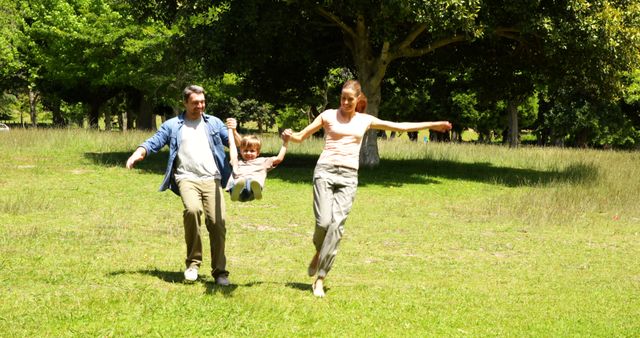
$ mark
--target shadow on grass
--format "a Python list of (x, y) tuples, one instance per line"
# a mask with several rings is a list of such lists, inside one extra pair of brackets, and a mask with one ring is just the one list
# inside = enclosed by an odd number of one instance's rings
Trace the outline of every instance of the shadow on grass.
[(312, 284), (310, 283), (303, 283), (291, 282), (287, 282), (285, 285), (290, 288), (298, 290), (307, 292), (312, 290)]
[[(379, 166), (374, 168), (361, 168), (359, 174), (359, 185), (400, 186), (404, 184), (437, 184), (439, 178), (445, 179), (473, 181), (514, 187), (523, 186), (546, 185), (558, 182), (568, 182), (576, 184), (582, 184), (593, 180), (598, 177), (597, 167), (580, 163), (572, 164), (561, 170), (553, 170), (545, 171), (534, 169), (495, 166), (488, 162), (465, 163), (448, 160), (435, 160), (431, 159), (415, 160), (398, 160), (382, 159)], [(318, 156), (301, 154), (289, 154), (283, 163), (269, 173), (269, 178), (277, 178), (287, 182), (294, 183), (311, 184), (313, 172)], [(163, 175), (166, 168), (168, 152), (164, 151), (149, 157), (143, 161), (136, 164), (136, 170), (148, 173)], [(123, 167), (131, 153), (117, 152), (107, 153), (85, 153), (85, 156), (100, 165)], [(268, 157), (273, 154), (263, 154)]]
[[(111, 152), (101, 153), (89, 152), (84, 154), (84, 157), (89, 159), (97, 164), (109, 167), (125, 167), (127, 160), (131, 154), (131, 152)], [(143, 161), (136, 163), (135, 168), (146, 172), (164, 174), (168, 157), (168, 151), (162, 151), (160, 152), (146, 157)]]
[(186, 285), (201, 284), (205, 286), (207, 294), (221, 294), (226, 297), (231, 297), (233, 292), (239, 287), (250, 287), (261, 284), (259, 282), (255, 282), (244, 284), (236, 284), (232, 283), (228, 286), (219, 286), (212, 280), (206, 280), (204, 275), (199, 275), (198, 281), (190, 282), (185, 281), (183, 272), (170, 271), (166, 271), (155, 269), (151, 270), (144, 270), (130, 271), (120, 270), (109, 273), (109, 276), (116, 276), (128, 274), (140, 274), (155, 277), (169, 283), (181, 283)]
[[(239, 287), (250, 287), (259, 286), (270, 282), (255, 281), (243, 284), (236, 284), (232, 283), (228, 286), (219, 286), (212, 280), (208, 280), (204, 278), (205, 276), (199, 275), (199, 279), (195, 282), (185, 282), (183, 272), (177, 271), (166, 271), (155, 269), (148, 269), (144, 270), (129, 271), (123, 270), (114, 271), (108, 274), (110, 277), (131, 274), (138, 274), (152, 276), (169, 283), (179, 283), (187, 285), (200, 284), (204, 285), (206, 288), (206, 294), (220, 294), (226, 297), (232, 297), (233, 292)], [(285, 286), (289, 288), (301, 291), (306, 293), (312, 291), (312, 283), (286, 282)], [(325, 291), (329, 292), (330, 288), (325, 287)]]
[[(290, 288), (305, 292), (306, 293), (310, 292), (312, 293), (313, 292), (312, 285), (311, 283), (305, 283), (289, 282), (285, 284), (285, 286)], [(324, 288), (325, 292), (328, 292), (331, 288), (326, 286)]]

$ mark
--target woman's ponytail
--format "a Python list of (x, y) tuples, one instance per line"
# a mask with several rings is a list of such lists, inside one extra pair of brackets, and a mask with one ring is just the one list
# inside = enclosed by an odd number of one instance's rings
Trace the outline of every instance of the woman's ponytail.
[(358, 101), (355, 108), (355, 111), (361, 113), (366, 113), (367, 101), (367, 99), (364, 93), (361, 92), (360, 96), (358, 97)]

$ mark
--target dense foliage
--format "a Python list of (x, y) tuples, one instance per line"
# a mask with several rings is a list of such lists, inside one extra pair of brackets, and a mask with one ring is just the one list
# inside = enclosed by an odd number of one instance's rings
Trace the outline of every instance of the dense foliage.
[[(94, 128), (101, 119), (106, 127), (155, 128), (155, 115), (170, 116), (181, 110), (179, 91), (189, 83), (202, 83), (209, 92), (209, 107), (216, 115), (237, 117), (241, 123), (256, 121), (261, 130), (275, 125), (299, 128), (322, 109), (337, 106), (337, 89), (345, 76), (359, 78), (369, 99), (368, 113), (388, 119), (417, 120), (448, 119), (455, 124), (452, 140), (459, 140), (463, 130), (473, 128), (481, 141), (518, 143), (521, 129), (534, 133), (539, 144), (635, 148), (640, 144), (640, 54), (640, 2), (621, 0), (594, 1), (580, 0), (511, 2), (492, 0), (379, 0), (369, 1), (245, 0), (180, 2), (175, 0), (133, 1), (122, 0), (0, 1), (0, 79), (3, 119), (16, 119), (16, 111), (29, 107), (33, 116), (49, 114), (54, 124), (82, 123), (81, 118)], [(375, 142), (365, 142), (364, 158), (372, 165), (378, 160)]]

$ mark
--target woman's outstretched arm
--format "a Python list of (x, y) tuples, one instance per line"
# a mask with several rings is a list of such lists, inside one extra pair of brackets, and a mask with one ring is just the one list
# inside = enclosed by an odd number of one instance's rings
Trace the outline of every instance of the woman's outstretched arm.
[(314, 121), (305, 127), (302, 131), (298, 132), (293, 132), (291, 135), (289, 140), (296, 143), (300, 143), (312, 135), (319, 130), (322, 126), (322, 118), (323, 117), (319, 116), (314, 119)]
[(383, 120), (374, 117), (370, 127), (374, 129), (378, 129), (394, 131), (405, 132), (417, 131), (426, 129), (433, 130), (439, 132), (444, 132), (449, 130), (452, 128), (452, 124), (447, 121), (440, 121), (418, 122), (395, 122)]

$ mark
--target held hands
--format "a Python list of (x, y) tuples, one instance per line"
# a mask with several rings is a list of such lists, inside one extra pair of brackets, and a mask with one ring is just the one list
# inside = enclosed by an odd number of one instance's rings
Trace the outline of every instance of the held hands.
[(292, 130), (290, 129), (285, 129), (281, 134), (281, 139), (282, 139), (284, 144), (286, 145), (289, 141), (290, 138), (292, 134)]
[(235, 130), (237, 127), (237, 122), (235, 118), (227, 118), (226, 121), (226, 125), (228, 129), (230, 129)]

